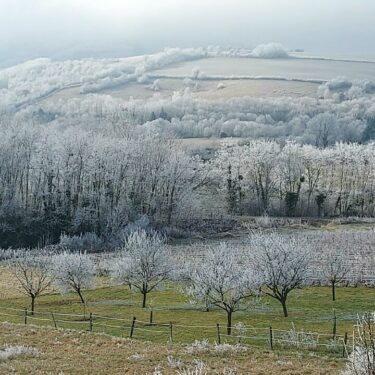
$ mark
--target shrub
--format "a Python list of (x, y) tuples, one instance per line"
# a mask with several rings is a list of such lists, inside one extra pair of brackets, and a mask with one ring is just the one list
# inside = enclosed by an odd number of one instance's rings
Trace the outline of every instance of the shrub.
[(89, 232), (87, 233), (83, 233), (77, 236), (69, 236), (63, 233), (60, 237), (60, 241), (59, 245), (64, 248), (66, 248), (74, 252), (98, 252), (102, 250), (104, 245), (103, 241), (94, 233)]
[(30, 356), (35, 357), (40, 355), (39, 351), (36, 349), (31, 347), (23, 346), (7, 346), (6, 348), (0, 351), (0, 362), (2, 362), (16, 357), (25, 355), (26, 356)]
[(375, 314), (368, 314), (360, 318), (359, 317), (354, 333), (353, 346), (351, 354), (350, 354), (346, 368), (340, 375), (371, 375), (375, 374), (375, 355), (374, 357), (375, 349)]
[(289, 348), (306, 349), (313, 350), (317, 349), (319, 342), (318, 338), (312, 333), (302, 331), (298, 332), (293, 324), (291, 330), (286, 333), (282, 335), (281, 341), (283, 348)]

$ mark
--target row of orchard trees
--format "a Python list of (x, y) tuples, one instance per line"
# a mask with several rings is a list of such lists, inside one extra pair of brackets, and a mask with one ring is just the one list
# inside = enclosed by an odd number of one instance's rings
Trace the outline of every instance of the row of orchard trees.
[[(274, 231), (252, 233), (246, 248), (239, 248), (227, 243), (207, 247), (199, 259), (193, 257), (185, 262), (178, 262), (163, 238), (156, 233), (137, 230), (128, 236), (123, 247), (110, 262), (109, 270), (113, 283), (127, 285), (133, 291), (142, 294), (142, 308), (146, 307), (147, 295), (158, 287), (166, 280), (182, 282), (186, 293), (194, 301), (198, 301), (204, 305), (207, 311), (213, 306), (225, 311), (227, 319), (227, 333), (231, 334), (232, 320), (233, 314), (237, 311), (248, 308), (262, 296), (266, 295), (279, 301), (282, 307), (284, 316), (288, 316), (287, 302), (289, 294), (299, 288), (315, 284), (318, 278), (321, 285), (331, 285), (334, 299), (336, 285), (346, 280), (351, 267), (342, 249), (332, 249), (323, 255), (320, 266), (316, 267), (314, 260), (315, 256), (304, 236), (286, 236)], [(83, 253), (73, 253), (65, 251), (55, 254), (46, 254), (27, 251), (15, 253), (8, 261), (8, 266), (18, 281), (22, 291), (31, 298), (31, 311), (34, 312), (36, 298), (54, 285), (63, 292), (72, 291), (77, 293), (81, 302), (85, 303), (84, 290), (93, 286), (96, 273), (94, 263), (91, 257)]]
[(260, 214), (264, 212), (292, 216), (323, 216), (374, 215), (375, 184), (375, 144), (360, 145), (356, 144), (337, 144), (331, 148), (320, 149), (309, 145), (301, 145), (294, 143), (287, 143), (283, 146), (273, 141), (251, 141), (242, 145), (223, 145), (218, 152), (216, 158), (212, 160), (213, 179), (217, 182), (226, 198), (229, 212), (239, 214)]
[(1, 130), (0, 145), (0, 225), (1, 246), (36, 246), (43, 236), (52, 243), (57, 241), (61, 233), (74, 234), (92, 232), (110, 239), (129, 223), (144, 215), (154, 222), (168, 225), (179, 212), (191, 190), (195, 174), (193, 161), (180, 148), (176, 141), (145, 134), (142, 138), (132, 137), (113, 138), (80, 131), (68, 131), (56, 134), (52, 130), (45, 131), (22, 127), (10, 128)]

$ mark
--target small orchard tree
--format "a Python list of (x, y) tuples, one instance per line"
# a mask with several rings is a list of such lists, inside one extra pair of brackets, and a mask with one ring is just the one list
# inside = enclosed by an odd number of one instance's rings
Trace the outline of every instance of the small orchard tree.
[(165, 239), (155, 232), (149, 234), (144, 230), (137, 230), (130, 235), (125, 242), (120, 258), (115, 260), (115, 264), (112, 268), (112, 276), (114, 280), (122, 284), (129, 285), (130, 288), (135, 289), (141, 293), (143, 297), (142, 302), (142, 307), (145, 308), (147, 295), (156, 288), (169, 277), (173, 269), (169, 252), (166, 246)]
[(346, 253), (341, 249), (337, 248), (331, 248), (322, 253), (322, 263), (321, 267), (323, 280), (322, 281), (326, 283), (329, 283), (332, 289), (332, 300), (335, 301), (336, 299), (336, 285), (339, 283), (344, 281), (350, 271), (350, 266), (348, 263), (348, 257)]
[(254, 274), (246, 262), (244, 256), (231, 246), (225, 243), (221, 243), (218, 247), (209, 247), (205, 253), (204, 259), (188, 266), (189, 270), (191, 286), (187, 291), (189, 295), (198, 300), (210, 305), (215, 306), (225, 311), (227, 316), (227, 334), (231, 336), (232, 324), (232, 317), (234, 313), (242, 308), (242, 302), (248, 298), (258, 296), (259, 285), (254, 277)]
[(53, 277), (50, 271), (50, 256), (42, 251), (21, 250), (8, 261), (8, 266), (18, 282), (18, 286), (22, 292), (31, 298), (31, 314), (34, 314), (35, 308), (35, 300), (47, 290), (52, 285)]
[(288, 317), (287, 302), (288, 295), (294, 290), (300, 288), (306, 284), (308, 280), (308, 270), (311, 259), (311, 253), (307, 245), (303, 243), (299, 237), (295, 236), (285, 236), (273, 231), (274, 232), (260, 233), (260, 232), (252, 234), (250, 238), (251, 248), (251, 262), (261, 281), (264, 286), (263, 291), (265, 294), (277, 300), (281, 303), (283, 309), (284, 317)]
[(85, 300), (83, 294), (83, 290), (92, 286), (93, 284), (96, 273), (96, 268), (94, 263), (90, 257), (85, 253), (70, 253), (66, 251), (56, 255), (52, 259), (52, 268), (56, 285), (62, 293), (72, 291), (78, 294), (81, 302), (85, 305)]

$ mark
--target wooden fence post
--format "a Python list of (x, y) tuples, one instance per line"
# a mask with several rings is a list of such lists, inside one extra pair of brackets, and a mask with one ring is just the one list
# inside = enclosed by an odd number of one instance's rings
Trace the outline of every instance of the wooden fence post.
[(54, 325), (55, 328), (57, 328), (57, 325), (54, 314), (52, 311), (51, 313)]
[(130, 338), (134, 337), (133, 336), (135, 325), (136, 321), (136, 317), (133, 317), (133, 319), (130, 332)]
[(332, 329), (333, 338), (331, 339), (336, 340), (337, 328), (337, 319), (335, 311), (335, 309), (333, 309), (333, 331)]
[(221, 340), (220, 327), (219, 323), (218, 322), (216, 326), (217, 330), (217, 338), (219, 346), (221, 344)]
[(150, 310), (150, 314), (149, 323), (151, 325), (153, 325), (153, 310)]
[(171, 321), (169, 324), (169, 340), (172, 345), (173, 343), (173, 326)]
[(89, 316), (90, 321), (89, 319), (90, 326), (89, 327), (91, 333), (93, 330), (93, 317), (91, 312), (90, 314), (90, 318)]
[(273, 344), (273, 331), (271, 325), (269, 328), (269, 337), (270, 347), (272, 351), (274, 349)]
[(348, 338), (348, 334), (346, 331), (345, 334), (344, 339), (343, 350), (342, 355), (344, 359), (346, 356), (346, 350)]
[(24, 324), (27, 325), (27, 320), (28, 310), (26, 307), (24, 310)]

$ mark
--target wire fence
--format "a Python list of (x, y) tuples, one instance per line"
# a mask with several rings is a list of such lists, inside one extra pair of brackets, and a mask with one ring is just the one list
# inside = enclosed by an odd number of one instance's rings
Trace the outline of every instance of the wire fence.
[(138, 320), (135, 316), (131, 319), (112, 317), (92, 313), (74, 314), (55, 312), (38, 311), (33, 313), (27, 309), (0, 307), (0, 321), (28, 325), (30, 324), (65, 329), (103, 333), (117, 337), (127, 337), (146, 341), (190, 344), (194, 343), (211, 341), (217, 344), (230, 344), (284, 350), (298, 350), (320, 352), (346, 356), (353, 336), (347, 334), (341, 335), (334, 333), (326, 333), (298, 331), (293, 327), (289, 330), (275, 329), (271, 327), (246, 327), (240, 324), (230, 328), (230, 335), (227, 326), (218, 324), (214, 325), (195, 325), (175, 324), (171, 322), (163, 323), (152, 322), (152, 312), (149, 321)]

